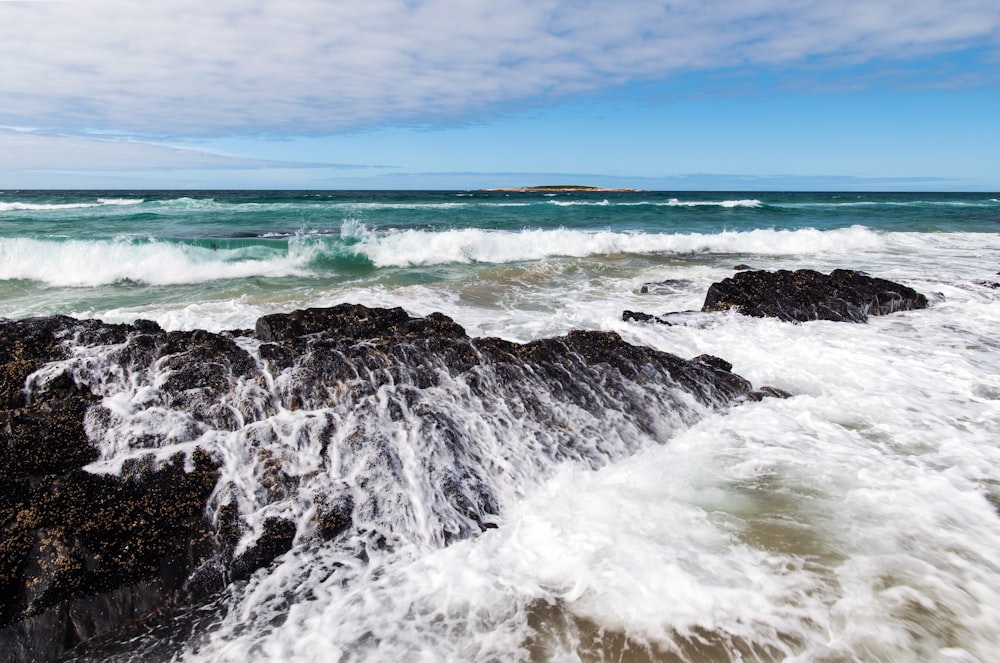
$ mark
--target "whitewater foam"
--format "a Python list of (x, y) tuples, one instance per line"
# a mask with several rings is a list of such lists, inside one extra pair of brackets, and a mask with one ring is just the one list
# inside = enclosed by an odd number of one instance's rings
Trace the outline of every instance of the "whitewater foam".
[(223, 251), (207, 247), (136, 238), (121, 237), (116, 239), (87, 241), (82, 240), (54, 241), (14, 238), (0, 240), (0, 279), (21, 279), (37, 281), (50, 286), (81, 287), (127, 282), (161, 285), (201, 283), (207, 281), (255, 276), (281, 276), (303, 274), (312, 253), (308, 249), (293, 255), (283, 251), (277, 254), (262, 247), (251, 247), (245, 250)]
[(0, 201), (0, 213), (10, 211), (53, 211), (92, 208), (111, 206), (125, 206), (138, 205), (143, 203), (144, 199), (130, 199), (118, 198), (110, 199), (98, 198), (96, 203), (37, 203), (15, 202), (4, 202)]
[[(974, 397), (971, 386), (984, 381), (999, 389), (997, 357), (990, 347), (959, 354), (966, 342), (938, 323), (947, 319), (974, 334), (987, 334), (1000, 320), (1000, 305), (992, 301), (972, 319), (958, 309), (915, 312), (859, 326), (817, 322), (799, 325), (725, 315), (713, 329), (630, 324), (660, 345), (727, 355), (747, 374), (782, 375), (780, 386), (798, 391), (794, 398), (745, 405), (677, 432), (666, 446), (650, 446), (597, 470), (562, 465), (544, 480), (517, 482), (532, 488), (522, 497), (505, 501), (496, 529), (441, 549), (405, 545), (360, 567), (334, 548), (300, 549), (236, 594), (241, 609), (187, 653), (185, 660), (321, 661), (347, 656), (359, 660), (397, 660), (421, 652), (436, 660), (576, 660), (591, 651), (599, 660), (632, 649), (663, 660), (813, 660), (867, 658), (898, 661), (989, 660), (1000, 622), (1000, 567), (994, 554), (1000, 544), (1000, 522), (985, 495), (1000, 457), (989, 430), (1000, 424), (1000, 400)], [(914, 393), (921, 394), (921, 408), (912, 407)], [(511, 470), (529, 459), (511, 458)]]
[(740, 207), (749, 208), (757, 208), (762, 206), (762, 201), (755, 199), (742, 199), (718, 201), (681, 201), (678, 199), (674, 198), (664, 204), (668, 206), (679, 207), (711, 207), (715, 206), (725, 208), (736, 208)]
[(598, 206), (603, 207), (610, 206), (611, 203), (606, 199), (599, 201), (584, 201), (580, 200), (572, 201), (562, 201), (554, 200), (546, 201), (550, 204), (561, 207), (588, 206)]
[(367, 257), (378, 267), (480, 262), (495, 263), (535, 260), (561, 256), (578, 257), (631, 253), (640, 254), (732, 254), (745, 253), (761, 255), (807, 255), (834, 252), (844, 254), (882, 249), (884, 241), (880, 235), (862, 227), (825, 231), (811, 229), (795, 230), (777, 230), (761, 229), (744, 232), (731, 231), (713, 234), (690, 233), (690, 234), (531, 229), (509, 232), (470, 229), (430, 232), (415, 230), (393, 230), (377, 233), (356, 226), (354, 234), (360, 241), (352, 248)]

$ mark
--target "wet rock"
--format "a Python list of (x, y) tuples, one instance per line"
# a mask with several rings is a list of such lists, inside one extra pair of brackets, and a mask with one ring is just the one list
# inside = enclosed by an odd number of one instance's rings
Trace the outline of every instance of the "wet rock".
[(159, 368), (167, 373), (159, 388), (169, 396), (169, 403), (172, 407), (190, 411), (196, 419), (214, 428), (224, 430), (235, 430), (240, 426), (241, 417), (220, 402), (233, 391), (240, 380), (249, 378), (256, 368), (253, 359), (228, 336), (199, 330), (192, 332), (171, 332), (166, 334), (155, 349), (160, 361)]
[(0, 320), (0, 384), (0, 408), (17, 408), (26, 404), (25, 382), (28, 376), (39, 368), (44, 362), (66, 356), (66, 350), (61, 346), (60, 338), (77, 322), (71, 318), (59, 316), (48, 318), (34, 318), (21, 321)]
[(788, 398), (792, 397), (792, 394), (786, 391), (770, 386), (761, 386), (760, 388), (753, 391), (748, 395), (749, 400), (759, 401), (769, 397), (772, 398)]
[(865, 322), (869, 315), (884, 315), (898, 311), (926, 308), (929, 302), (925, 296), (906, 286), (851, 270), (835, 270), (828, 275), (811, 270), (779, 270), (774, 272), (762, 271), (745, 271), (714, 284), (709, 288), (702, 311), (721, 311), (733, 308), (742, 314), (755, 317), (773, 317), (788, 321), (828, 320), (837, 321)]
[(264, 521), (262, 533), (253, 545), (237, 557), (232, 563), (232, 579), (239, 580), (247, 578), (255, 571), (269, 565), (279, 556), (289, 551), (293, 544), (296, 532), (296, 523), (289, 519), (273, 517)]
[(315, 518), (317, 534), (325, 540), (331, 540), (347, 530), (352, 523), (352, 513), (354, 506), (353, 499), (348, 495), (343, 495), (329, 503), (322, 503), (318, 506)]
[(95, 460), (98, 454), (87, 438), (83, 425), (84, 415), (94, 400), (89, 392), (78, 391), (72, 395), (35, 402), (25, 407), (0, 411), (0, 484), (64, 472), (87, 464)]
[[(0, 650), (11, 654), (9, 660), (47, 660), (91, 637), (141, 616), (177, 596), (191, 569), (212, 554), (211, 530), (204, 517), (204, 507), (217, 479), (217, 465), (204, 451), (196, 450), (190, 459), (178, 456), (163, 464), (135, 461), (125, 466), (122, 476), (91, 474), (82, 468), (99, 457), (86, 432), (87, 412), (101, 401), (88, 385), (80, 383), (72, 365), (70, 347), (119, 346), (138, 328), (57, 317), (0, 322), (0, 445)], [(71, 362), (40, 380), (30, 376), (54, 362)], [(161, 333), (151, 324), (143, 324), (144, 330)]]
[(657, 317), (651, 314), (628, 310), (622, 312), (622, 320), (628, 322), (648, 322), (657, 321)]
[(626, 322), (637, 322), (654, 323), (669, 326), (683, 326), (699, 328), (704, 328), (713, 323), (712, 316), (701, 311), (676, 311), (655, 315), (627, 310), (622, 313), (622, 320)]
[(985, 498), (993, 508), (997, 515), (1000, 516), (1000, 493), (996, 492), (988, 491), (985, 494)]
[(638, 289), (638, 294), (674, 294), (682, 291), (692, 283), (688, 280), (680, 279), (668, 279), (663, 281), (643, 283)]
[(412, 317), (401, 308), (385, 309), (371, 308), (360, 305), (343, 304), (328, 308), (317, 308), (301, 310), (286, 314), (274, 314), (261, 317), (256, 323), (254, 335), (264, 342), (297, 341), (309, 341), (308, 337), (321, 334), (327, 337), (360, 341), (376, 339), (461, 338), (466, 336), (464, 329), (442, 314), (433, 313), (425, 317)]
[(704, 363), (726, 372), (731, 372), (733, 367), (731, 363), (719, 357), (711, 355), (704, 354), (693, 358), (693, 361)]
[[(120, 326), (58, 317), (0, 323), (0, 651), (19, 652), (13, 660), (52, 660), (58, 653), (145, 616), (189, 603), (270, 565), (308, 536), (338, 544), (363, 539), (363, 546), (392, 547), (394, 533), (378, 524), (392, 504), (382, 504), (382, 482), (405, 472), (397, 441), (380, 427), (398, 426), (440, 456), (427, 481), (446, 516), (439, 537), (444, 544), (491, 528), (500, 509), (488, 477), (500, 470), (470, 444), (466, 416), (427, 396), (461, 388), (486, 422), (502, 405), (512, 420), (539, 422), (533, 453), (559, 460), (606, 463), (601, 451), (588, 451), (560, 411), (582, 411), (598, 423), (610, 411), (620, 412), (649, 435), (661, 435), (639, 392), (655, 386), (659, 408), (697, 401), (714, 408), (778, 393), (754, 388), (722, 358), (703, 356), (690, 360), (628, 343), (613, 332), (581, 331), (524, 344), (493, 338), (470, 338), (461, 326), (440, 313), (415, 318), (402, 310), (346, 305), (261, 317), (252, 332), (167, 332), (151, 321)], [(365, 465), (352, 467), (351, 484), (308, 488), (311, 520), (272, 516), (258, 524), (240, 505), (294, 504), (309, 477), (330, 470), (321, 463), (334, 453), (364, 459)], [(196, 443), (217, 433), (236, 436), (253, 476), (252, 494), (241, 503), (235, 482), (219, 486), (219, 460)], [(83, 469), (100, 457), (95, 443), (117, 434), (133, 453), (117, 474), (96, 474)], [(169, 417), (170, 431), (151, 432), (127, 426), (129, 411)], [(279, 445), (310, 449), (319, 463), (306, 469)], [(350, 411), (354, 427), (345, 433), (329, 411)], [(167, 457), (160, 449), (181, 442), (188, 451)], [(127, 409), (112, 403), (124, 391), (130, 400)]]
[[(64, 471), (64, 460), (45, 475), (46, 468), (38, 466), (26, 487), (22, 483), (19, 500), (7, 511), (0, 548), (0, 581), (4, 588), (2, 605), (3, 628), (0, 643), (28, 640), (41, 621), (29, 619), (49, 612), (60, 616), (50, 627), (66, 634), (65, 646), (72, 646), (96, 634), (96, 629), (110, 629), (178, 595), (192, 569), (213, 555), (212, 532), (204, 517), (204, 507), (217, 479), (217, 467), (207, 454), (197, 449), (192, 456), (194, 470), (185, 470), (185, 459), (179, 455), (161, 467), (127, 477), (91, 474), (79, 469)], [(90, 605), (100, 596), (114, 596), (103, 609), (105, 616), (84, 627), (79, 616), (89, 614), (81, 606)]]

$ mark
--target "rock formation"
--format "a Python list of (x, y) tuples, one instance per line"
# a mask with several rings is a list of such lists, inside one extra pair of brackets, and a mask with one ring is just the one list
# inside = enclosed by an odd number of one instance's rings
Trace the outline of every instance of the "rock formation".
[[(444, 314), (415, 318), (402, 310), (345, 305), (261, 317), (255, 329), (232, 332), (167, 332), (147, 320), (124, 326), (60, 317), (0, 321), (0, 646), (11, 661), (49, 660), (93, 638), (201, 599), (229, 583), (242, 581), (305, 541), (335, 541), (351, 533), (358, 546), (393, 546), (391, 509), (405, 507), (406, 496), (396, 492), (405, 458), (384, 426), (408, 433), (413, 444), (434, 445), (425, 462), (436, 519), (429, 535), (445, 543), (490, 528), (500, 507), (491, 483), (500, 471), (473, 440), (482, 426), (525, 426), (521, 435), (504, 442), (553, 463), (564, 459), (598, 465), (632, 448), (630, 439), (603, 441), (622, 427), (662, 437), (653, 409), (676, 407), (688, 422), (699, 415), (692, 402), (709, 409), (780, 392), (754, 389), (723, 360), (708, 355), (689, 360), (623, 342), (615, 333), (581, 331), (521, 345), (495, 338), (472, 338)], [(567, 425), (566, 412), (579, 412), (594, 430)], [(243, 487), (231, 480), (236, 465), (251, 477)], [(605, 423), (611, 412), (622, 422)]]
[(712, 285), (708, 290), (702, 311), (715, 311), (735, 309), (742, 314), (755, 317), (773, 317), (789, 321), (827, 320), (838, 321), (865, 322), (869, 315), (884, 315), (898, 311), (926, 308), (928, 304), (927, 297), (906, 286), (851, 270), (834, 270), (828, 276), (813, 270), (804, 269), (795, 271), (743, 271)]
[[(834, 270), (828, 275), (809, 269), (768, 271), (747, 269), (711, 285), (700, 313), (709, 313), (734, 309), (741, 314), (756, 317), (770, 317), (796, 322), (819, 320), (866, 322), (869, 315), (884, 315), (899, 311), (927, 308), (927, 297), (906, 286), (851, 270)], [(621, 315), (625, 322), (655, 322), (666, 325), (683, 324), (697, 324), (699, 312), (693, 311), (668, 312), (659, 315), (627, 310)]]

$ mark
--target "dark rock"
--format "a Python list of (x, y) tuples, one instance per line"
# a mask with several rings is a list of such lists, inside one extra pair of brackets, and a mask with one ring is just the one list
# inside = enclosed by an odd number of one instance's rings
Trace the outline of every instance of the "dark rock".
[[(724, 360), (706, 355), (690, 360), (628, 343), (612, 332), (579, 331), (522, 345), (495, 338), (470, 338), (461, 326), (440, 313), (414, 318), (402, 310), (346, 305), (262, 317), (251, 332), (167, 332), (151, 321), (119, 326), (62, 317), (0, 322), (0, 649), (18, 661), (51, 660), (63, 652), (153, 613), (186, 605), (274, 563), (300, 539), (315, 537), (339, 545), (359, 541), (359, 560), (368, 548), (390, 548), (399, 540), (383, 526), (380, 482), (404, 473), (397, 443), (358, 413), (356, 428), (344, 433), (328, 410), (338, 406), (406, 429), (442, 457), (428, 474), (444, 514), (439, 539), (444, 544), (495, 527), (499, 498), (490, 491), (489, 473), (501, 471), (492, 459), (477, 457), (461, 414), (428, 396), (461, 384), (478, 409), (510, 408), (510, 416), (538, 422), (532, 452), (555, 461), (606, 462), (605, 451), (588, 449), (560, 412), (580, 411), (598, 422), (613, 410), (653, 436), (663, 429), (648, 406), (689, 408), (690, 396), (713, 408), (778, 393), (755, 389)], [(313, 521), (300, 523), (280, 516), (266, 519), (255, 536), (233, 484), (219, 486), (219, 461), (202, 448), (164, 460), (153, 452), (166, 445), (192, 442), (213, 431), (236, 432), (255, 472), (253, 500), (266, 504), (295, 499), (307, 475), (290, 469), (275, 447), (279, 434), (266, 420), (282, 410), (300, 410), (311, 436), (301, 441), (323, 460), (330, 444), (342, 444), (335, 452), (363, 457), (370, 467), (355, 468), (351, 485), (309, 486)], [(101, 400), (128, 388), (141, 391), (143, 400), (134, 407), (178, 414), (170, 432), (128, 433), (133, 456), (122, 463), (120, 475), (95, 474), (82, 469), (99, 458), (96, 442), (112, 432), (130, 431), (126, 416)], [(643, 400), (646, 387), (654, 385), (658, 400)], [(87, 360), (70, 350), (86, 348)]]
[(996, 492), (988, 491), (985, 493), (985, 497), (990, 504), (993, 508), (997, 515), (1000, 516), (1000, 493)]
[(628, 322), (643, 322), (658, 321), (656, 316), (641, 312), (637, 312), (629, 310), (625, 310), (622, 314), (622, 320)]
[(789, 392), (770, 386), (761, 386), (760, 388), (752, 392), (749, 396), (751, 400), (761, 400), (766, 397), (779, 398), (789, 398), (793, 396)]
[(349, 528), (352, 522), (353, 501), (349, 495), (344, 495), (331, 504), (321, 504), (317, 510), (316, 517), (316, 524), (317, 534), (325, 540), (332, 540)]
[(254, 545), (245, 551), (234, 560), (232, 566), (232, 576), (234, 580), (245, 579), (255, 571), (269, 565), (279, 556), (289, 551), (293, 544), (296, 532), (296, 522), (287, 519), (274, 517), (266, 520), (263, 524), (263, 531)]
[(151, 334), (162, 333), (163, 331), (159, 324), (154, 321), (142, 319), (138, 319), (134, 321), (133, 325), (138, 332), (145, 334)]
[(261, 317), (256, 324), (254, 335), (265, 342), (302, 341), (307, 337), (319, 334), (330, 337), (357, 341), (391, 337), (415, 339), (428, 336), (459, 338), (466, 336), (464, 330), (449, 318), (439, 313), (434, 313), (422, 318), (411, 317), (402, 308), (386, 309), (374, 309), (359, 305), (344, 304), (329, 308), (301, 310), (286, 314), (275, 314)]
[(0, 404), (2, 408), (17, 408), (26, 404), (25, 382), (28, 376), (39, 368), (44, 362), (64, 357), (66, 353), (59, 340), (77, 321), (64, 316), (50, 318), (34, 318), (21, 321), (0, 320), (0, 363)]
[(703, 354), (694, 358), (693, 361), (699, 362), (713, 366), (719, 370), (728, 372), (732, 371), (732, 364), (724, 359), (711, 355)]
[(663, 281), (653, 282), (648, 282), (641, 285), (638, 290), (638, 294), (673, 294), (681, 291), (690, 285), (691, 281), (682, 279), (668, 279)]
[[(617, 334), (612, 332), (574, 331), (565, 336), (537, 341), (515, 347), (515, 352), (537, 371), (541, 371), (567, 384), (570, 398), (579, 397), (585, 410), (593, 407), (586, 400), (593, 394), (588, 388), (580, 389), (579, 394), (572, 393), (572, 387), (578, 380), (587, 383), (587, 377), (600, 381), (595, 371), (614, 371), (628, 380), (668, 380), (674, 382), (706, 404), (729, 402), (745, 397), (752, 389), (750, 383), (741, 377), (713, 365), (695, 361), (688, 361), (674, 355), (627, 343)], [(583, 361), (572, 361), (576, 357)]]
[(897, 311), (926, 308), (928, 304), (927, 298), (908, 287), (886, 280), (872, 277), (851, 270), (834, 270), (828, 276), (812, 270), (787, 271), (781, 270), (775, 272), (759, 271), (742, 272), (712, 285), (706, 296), (702, 311), (720, 311), (732, 308), (745, 315), (757, 317), (774, 317), (789, 321), (823, 320), (865, 322), (869, 315), (883, 315)]
[[(193, 567), (212, 554), (211, 531), (203, 510), (217, 480), (216, 465), (205, 452), (196, 449), (190, 460), (194, 470), (186, 471), (187, 458), (179, 456), (159, 467), (153, 461), (127, 463), (122, 476), (90, 474), (81, 468), (99, 457), (85, 430), (88, 413), (100, 400), (70, 367), (41, 379), (28, 378), (47, 364), (70, 360), (69, 346), (113, 346), (124, 343), (138, 328), (55, 317), (0, 322), (0, 457), (0, 651), (14, 652), (9, 660), (50, 660), (63, 650), (146, 613), (176, 595)], [(163, 335), (151, 322), (139, 327)]]
[(34, 477), (57, 474), (85, 465), (97, 459), (97, 452), (90, 443), (84, 430), (83, 421), (86, 410), (93, 400), (89, 392), (80, 391), (69, 396), (35, 402), (25, 407), (0, 411), (0, 485)]
[(185, 472), (183, 457), (177, 457), (163, 467), (144, 473), (141, 479), (89, 474), (78, 469), (36, 478), (18, 505), (16, 517), (6, 520), (0, 554), (3, 591), (1, 645), (30, 648), (32, 656), (11, 660), (45, 660), (53, 657), (40, 655), (39, 642), (53, 640), (52, 632), (63, 633), (57, 640), (63, 650), (142, 616), (180, 595), (181, 588), (192, 569), (213, 555), (212, 533), (204, 517), (204, 506), (217, 480), (216, 466), (203, 451), (193, 454), (194, 471)]
[(30, 542), (30, 547), (18, 546), (21, 574), (13, 579), (15, 590), (3, 606), (7, 623), (21, 615), (31, 616), (66, 600), (110, 591), (142, 581), (159, 580), (167, 590), (178, 589), (192, 564), (211, 550), (198, 544), (210, 534), (201, 514), (217, 479), (215, 463), (203, 452), (197, 449), (193, 455), (194, 471), (184, 470), (185, 458), (178, 456), (162, 467), (145, 474), (141, 479), (92, 474), (77, 470), (36, 477), (12, 522), (7, 522), (5, 541)]
[(170, 396), (169, 405), (175, 408), (189, 411), (200, 421), (216, 429), (235, 430), (239, 425), (240, 420), (231, 409), (219, 404), (223, 396), (231, 392), (240, 380), (250, 377), (256, 368), (253, 359), (228, 336), (198, 330), (193, 332), (168, 332), (155, 350), (161, 361), (161, 368), (168, 371), (167, 378), (160, 388)]
[(756, 269), (746, 264), (738, 264), (733, 267), (733, 271), (751, 271)]
[(700, 328), (704, 328), (713, 322), (712, 316), (700, 311), (682, 311), (668, 312), (658, 315), (626, 310), (622, 315), (622, 320), (626, 322), (649, 322), (669, 326), (675, 326), (679, 325)]

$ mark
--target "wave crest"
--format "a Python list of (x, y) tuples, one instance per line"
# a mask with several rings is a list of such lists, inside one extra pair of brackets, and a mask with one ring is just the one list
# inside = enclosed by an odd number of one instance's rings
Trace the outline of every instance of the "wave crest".
[(680, 254), (748, 253), (760, 255), (780, 255), (860, 251), (880, 247), (883, 241), (877, 233), (861, 227), (824, 231), (812, 229), (794, 230), (759, 229), (745, 232), (699, 233), (684, 234), (570, 230), (566, 229), (528, 229), (512, 232), (471, 229), (460, 229), (438, 232), (415, 230), (399, 230), (380, 233), (368, 231), (362, 226), (352, 226), (352, 232), (358, 243), (351, 248), (365, 256), (377, 267), (401, 267), (453, 263), (501, 263), (561, 257), (583, 257), (614, 254)]
[(80, 203), (31, 203), (15, 201), (7, 202), (0, 202), (0, 212), (15, 211), (45, 211), (79, 209), (109, 206), (125, 206), (142, 204), (145, 199), (111, 198), (99, 198), (96, 202)]
[(884, 247), (887, 236), (859, 226), (827, 231), (812, 229), (790, 230), (762, 229), (713, 233), (657, 233), (573, 230), (564, 228), (508, 231), (477, 229), (452, 229), (438, 232), (413, 229), (372, 230), (358, 220), (344, 221), (339, 234), (300, 233), (281, 239), (264, 238), (203, 240), (188, 242), (129, 237), (93, 240), (0, 239), (0, 280), (25, 279), (53, 286), (92, 286), (123, 282), (170, 285), (249, 277), (318, 276), (343, 275), (355, 272), (360, 264), (376, 268), (402, 268), (452, 264), (494, 264), (624, 254), (647, 255), (711, 255), (715, 254), (786, 255), (835, 254), (851, 255)]
[(287, 276), (307, 273), (305, 266), (311, 257), (308, 249), (301, 251), (276, 251), (254, 246), (245, 249), (219, 250), (206, 246), (130, 238), (88, 241), (82, 240), (56, 241), (16, 238), (0, 240), (0, 280), (25, 279), (59, 287), (84, 287), (123, 283), (142, 283), (152, 285), (176, 285), (255, 276)]

